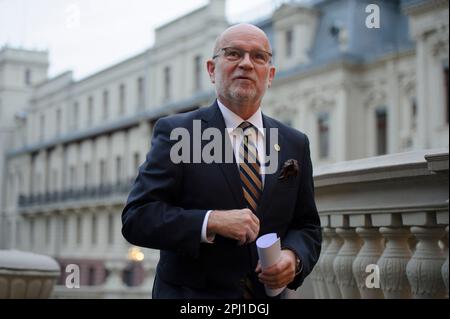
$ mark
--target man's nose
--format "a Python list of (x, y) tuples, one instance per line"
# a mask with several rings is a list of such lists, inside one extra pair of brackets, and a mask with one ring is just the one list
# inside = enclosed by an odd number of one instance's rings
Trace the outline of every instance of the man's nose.
[(247, 69), (252, 69), (254, 67), (251, 59), (250, 54), (249, 52), (245, 52), (243, 57), (239, 64), (239, 67)]

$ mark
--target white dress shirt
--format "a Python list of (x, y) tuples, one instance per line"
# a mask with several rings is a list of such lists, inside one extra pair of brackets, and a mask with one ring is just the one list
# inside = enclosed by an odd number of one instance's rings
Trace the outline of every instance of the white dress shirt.
[[(224, 119), (226, 129), (227, 129), (231, 143), (233, 147), (234, 154), (239, 170), (239, 151), (244, 135), (242, 130), (237, 129), (242, 122), (247, 121), (257, 128), (257, 135), (251, 137), (256, 139), (256, 144), (259, 162), (261, 163), (261, 173), (262, 183), (264, 186), (265, 175), (264, 177), (265, 167), (265, 132), (263, 126), (261, 107), (257, 109), (257, 110), (249, 119), (245, 120), (233, 112), (218, 100), (217, 103)], [(202, 227), (201, 236), (201, 242), (208, 243), (213, 243), (213, 241), (207, 239), (207, 227), (209, 216), (212, 210), (209, 210), (205, 216)], [(256, 133), (252, 129), (248, 135), (253, 135)]]

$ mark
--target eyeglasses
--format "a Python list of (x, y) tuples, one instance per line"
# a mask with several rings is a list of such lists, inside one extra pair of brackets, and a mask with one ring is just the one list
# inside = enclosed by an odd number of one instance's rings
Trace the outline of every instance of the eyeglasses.
[(239, 48), (231, 47), (220, 48), (220, 52), (213, 56), (213, 59), (217, 58), (222, 52), (225, 59), (231, 62), (241, 62), (244, 57), (246, 53), (249, 53), (251, 61), (256, 64), (261, 65), (265, 65), (270, 62), (273, 54), (263, 50), (257, 50), (247, 51)]

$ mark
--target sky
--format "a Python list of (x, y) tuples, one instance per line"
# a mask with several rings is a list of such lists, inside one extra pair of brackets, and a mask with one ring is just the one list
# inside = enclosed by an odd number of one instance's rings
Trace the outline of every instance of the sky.
[[(6, 45), (10, 47), (43, 50), (48, 50), (50, 63), (49, 76), (53, 77), (66, 71), (73, 70), (75, 79), (83, 78), (135, 55), (150, 47), (154, 40), (154, 29), (193, 10), (207, 4), (209, 0), (43, 0), (0, 0), (0, 48)], [(226, 7), (227, 16), (230, 22), (245, 21), (251, 21), (258, 17), (268, 13), (275, 3), (281, 0), (228, 0)]]

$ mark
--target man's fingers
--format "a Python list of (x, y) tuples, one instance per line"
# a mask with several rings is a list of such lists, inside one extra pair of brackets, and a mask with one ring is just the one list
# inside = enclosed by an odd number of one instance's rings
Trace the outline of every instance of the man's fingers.
[(256, 273), (260, 273), (262, 270), (261, 264), (259, 260), (257, 266), (255, 270)]

